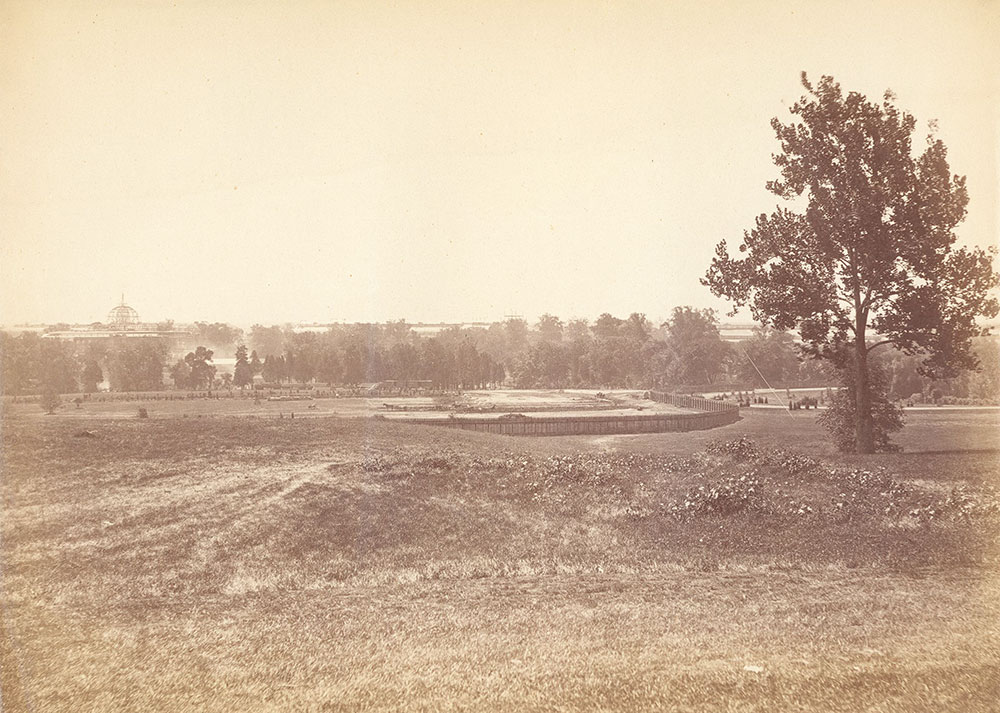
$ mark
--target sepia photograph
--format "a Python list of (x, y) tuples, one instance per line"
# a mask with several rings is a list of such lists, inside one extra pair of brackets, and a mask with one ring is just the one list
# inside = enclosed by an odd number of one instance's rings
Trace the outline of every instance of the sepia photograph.
[(1000, 708), (1000, 0), (494, 0), (0, 0), (0, 713), (777, 712), (986, 713)]

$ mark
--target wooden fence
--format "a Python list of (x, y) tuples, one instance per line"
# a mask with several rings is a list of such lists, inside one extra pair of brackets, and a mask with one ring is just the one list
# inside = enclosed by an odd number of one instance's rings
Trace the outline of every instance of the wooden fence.
[(738, 404), (730, 401), (710, 399), (689, 395), (664, 392), (649, 391), (645, 393), (647, 399), (663, 403), (668, 403), (675, 406), (713, 413), (728, 413), (733, 411), (738, 414), (739, 408)]
[(420, 418), (399, 420), (404, 423), (443, 426), (497, 434), (537, 436), (626, 434), (704, 430), (733, 423), (739, 420), (739, 407), (735, 404), (688, 396), (648, 392), (647, 396), (653, 400), (672, 404), (684, 408), (696, 409), (696, 413), (657, 413), (632, 415), (582, 416), (512, 416), (495, 418), (479, 417)]

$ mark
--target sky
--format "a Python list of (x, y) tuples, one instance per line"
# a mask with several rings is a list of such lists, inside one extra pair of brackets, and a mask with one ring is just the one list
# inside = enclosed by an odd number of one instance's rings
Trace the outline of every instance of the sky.
[(954, 172), (968, 176), (969, 215), (958, 231), (962, 245), (997, 245), (1000, 184), (1000, 2), (884, 0), (860, 2), (437, 2), (266, 2), (215, 0), (189, 3), (4, 0), (0, 10), (0, 324), (100, 321), (123, 295), (145, 321), (224, 321), (239, 325), (345, 321), (498, 321), (506, 315), (580, 317), (641, 312), (661, 320), (677, 305), (729, 309), (699, 283), (720, 239), (735, 245), (756, 216), (780, 203), (763, 186), (778, 174), (770, 158), (778, 147), (769, 123), (803, 94), (799, 73), (834, 76), (843, 87), (879, 99), (888, 87), (918, 120), (917, 146), (935, 118)]

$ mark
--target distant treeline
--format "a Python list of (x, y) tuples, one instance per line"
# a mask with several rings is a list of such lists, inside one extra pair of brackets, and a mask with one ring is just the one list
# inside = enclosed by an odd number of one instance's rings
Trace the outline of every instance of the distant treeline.
[[(516, 317), (484, 327), (451, 327), (432, 335), (420, 334), (404, 321), (375, 324), (335, 325), (323, 332), (297, 331), (289, 327), (255, 325), (248, 334), (230, 325), (198, 323), (198, 335), (206, 341), (180, 358), (169, 358), (171, 345), (161, 339), (115, 339), (74, 342), (40, 338), (38, 334), (2, 335), (2, 375), (5, 394), (94, 392), (105, 379), (114, 391), (147, 391), (168, 388), (195, 389), (248, 386), (258, 374), (268, 383), (314, 383), (352, 385), (388, 381), (429, 384), (435, 390), (489, 388), (505, 385), (521, 388), (678, 388), (703, 390), (781, 386), (788, 384), (837, 385), (837, 377), (816, 361), (800, 360), (791, 334), (758, 328), (749, 339), (734, 344), (722, 341), (714, 311), (678, 306), (667, 321), (656, 326), (638, 312), (621, 319), (606, 313), (592, 321), (576, 319), (567, 322), (547, 313), (534, 325)], [(981, 338), (976, 344), (984, 369), (935, 383), (919, 374), (920, 357), (888, 351), (879, 359), (894, 398), (909, 399), (916, 395), (993, 400), (1000, 396), (1000, 357), (995, 339)], [(237, 357), (235, 374), (219, 374), (211, 361), (217, 356)]]
[[(737, 352), (720, 337), (716, 316), (712, 311), (677, 307), (670, 320), (658, 326), (638, 312), (623, 319), (605, 313), (593, 322), (577, 319), (566, 322), (553, 315), (544, 315), (533, 325), (516, 317), (484, 327), (449, 328), (430, 336), (420, 336), (404, 322), (380, 324), (336, 325), (324, 333), (296, 332), (278, 327), (254, 326), (248, 337), (248, 346), (263, 360), (263, 377), (269, 381), (286, 379), (342, 382), (427, 379), (440, 386), (505, 385), (524, 388), (644, 388), (737, 381), (748, 385), (759, 379), (750, 368), (742, 369)], [(764, 350), (781, 351), (781, 358), (774, 360), (765, 355), (766, 371), (775, 382), (803, 378), (827, 380), (827, 376), (800, 364), (790, 336), (764, 331), (756, 339)]]

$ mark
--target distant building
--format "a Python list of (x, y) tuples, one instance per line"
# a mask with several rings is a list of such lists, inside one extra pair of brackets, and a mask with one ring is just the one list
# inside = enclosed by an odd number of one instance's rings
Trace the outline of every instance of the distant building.
[(160, 325), (150, 324), (141, 322), (138, 312), (124, 302), (124, 295), (122, 301), (109, 311), (106, 323), (96, 323), (85, 326), (74, 326), (67, 330), (52, 331), (41, 335), (45, 339), (55, 339), (80, 342), (124, 337), (129, 338), (161, 338), (170, 340), (188, 337), (192, 334), (185, 330), (160, 328)]
[[(427, 323), (419, 322), (415, 323), (405, 323), (406, 328), (418, 335), (425, 336), (432, 336), (450, 329), (488, 329), (492, 324), (488, 322), (447, 322)], [(297, 324), (292, 327), (292, 331), (299, 333), (327, 333), (331, 328), (344, 326), (350, 324), (363, 324), (361, 323), (342, 323), (327, 323)], [(398, 324), (386, 322), (376, 324)]]
[(407, 326), (415, 333), (424, 336), (432, 336), (451, 329), (488, 329), (492, 323), (484, 322), (474, 322), (446, 323), (442, 322), (440, 323), (415, 323)]
[(754, 330), (760, 325), (752, 324), (721, 323), (718, 328), (720, 336), (722, 340), (731, 343), (744, 341), (752, 337)]

